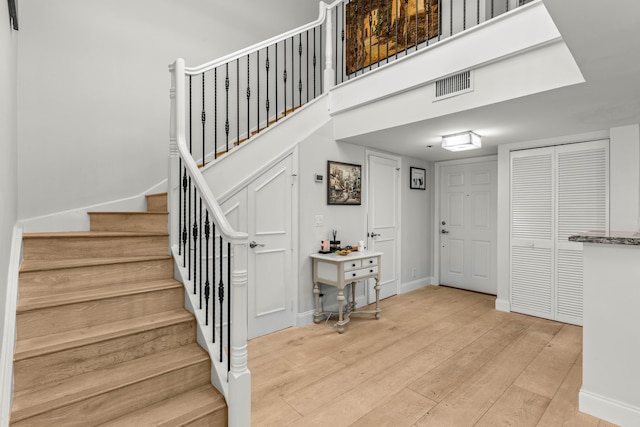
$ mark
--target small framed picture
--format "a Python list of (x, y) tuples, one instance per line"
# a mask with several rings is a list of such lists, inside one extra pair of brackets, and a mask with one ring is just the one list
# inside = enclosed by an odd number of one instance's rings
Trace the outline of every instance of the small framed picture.
[(422, 168), (410, 167), (410, 189), (426, 190), (426, 170)]
[(328, 161), (327, 172), (327, 204), (332, 205), (361, 205), (361, 165), (343, 163), (332, 161)]

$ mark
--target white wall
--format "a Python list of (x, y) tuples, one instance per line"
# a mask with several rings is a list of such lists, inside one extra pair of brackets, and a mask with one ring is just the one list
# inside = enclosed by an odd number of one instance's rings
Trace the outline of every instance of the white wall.
[(0, 332), (4, 327), (4, 309), (6, 301), (8, 266), (14, 226), (17, 221), (18, 189), (17, 125), (17, 51), (18, 33), (12, 30), (9, 24), (8, 9), (4, 3), (0, 8), (0, 146), (2, 150), (0, 157), (0, 198), (1, 202), (0, 215)]
[(217, 0), (57, 0), (25, 0), (20, 3), (21, 35), (18, 65), (19, 73), (20, 195), (19, 217), (23, 219), (114, 200), (138, 194), (166, 178), (168, 148), (169, 78), (167, 64), (182, 56), (190, 67), (208, 61), (316, 19), (318, 14), (318, 0), (227, 1)]

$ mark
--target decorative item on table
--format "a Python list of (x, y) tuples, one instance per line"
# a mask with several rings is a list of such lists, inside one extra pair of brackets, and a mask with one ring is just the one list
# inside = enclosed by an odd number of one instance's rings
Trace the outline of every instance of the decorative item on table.
[(335, 252), (336, 255), (345, 256), (350, 254), (351, 252), (351, 250), (344, 248), (345, 249), (340, 249)]
[(332, 252), (330, 250), (329, 241), (328, 240), (321, 240), (321, 251), (320, 249), (319, 253), (327, 254)]
[(335, 252), (339, 250), (340, 248), (340, 243), (342, 243), (338, 240), (337, 239), (337, 230), (332, 230), (333, 239), (329, 242), (330, 244), (330, 250), (331, 252)]

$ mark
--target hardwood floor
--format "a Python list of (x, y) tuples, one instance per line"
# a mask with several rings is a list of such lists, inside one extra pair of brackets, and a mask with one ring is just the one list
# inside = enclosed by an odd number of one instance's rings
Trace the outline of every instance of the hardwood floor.
[(381, 303), (382, 317), (377, 321), (367, 316), (353, 317), (345, 333), (340, 335), (330, 326), (336, 321), (288, 329), (252, 340), (249, 344), (250, 366), (252, 373), (252, 425), (257, 426), (439, 426), (559, 426), (608, 427), (613, 425), (577, 411), (578, 393), (581, 384), (582, 328), (528, 316), (494, 310), (495, 297), (451, 288), (430, 286), (413, 292), (386, 299)]

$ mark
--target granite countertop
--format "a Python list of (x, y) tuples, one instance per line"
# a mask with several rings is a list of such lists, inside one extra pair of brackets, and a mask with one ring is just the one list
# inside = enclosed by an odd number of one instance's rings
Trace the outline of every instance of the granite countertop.
[(599, 230), (597, 231), (590, 231), (570, 236), (568, 241), (587, 243), (607, 244), (628, 245), (640, 245), (640, 233), (628, 231), (605, 231)]

